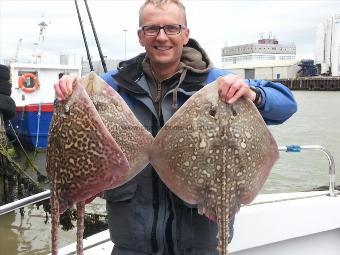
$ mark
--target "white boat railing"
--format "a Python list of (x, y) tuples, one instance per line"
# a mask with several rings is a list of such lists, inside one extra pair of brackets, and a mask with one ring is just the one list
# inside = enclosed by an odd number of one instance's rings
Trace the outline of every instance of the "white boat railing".
[(31, 204), (39, 202), (43, 200), (51, 198), (50, 197), (50, 190), (46, 190), (46, 191), (39, 193), (36, 194), (10, 203), (0, 206), (0, 215), (2, 215)]
[[(326, 156), (328, 160), (329, 166), (329, 196), (334, 197), (335, 195), (335, 164), (334, 159), (330, 152), (322, 146), (318, 145), (289, 145), (285, 146), (279, 146), (278, 149), (279, 151), (290, 152), (300, 152), (303, 150), (315, 150), (323, 152)], [(7, 204), (0, 207), (0, 215), (8, 213), (15, 210), (34, 203), (50, 198), (50, 190), (46, 190), (46, 191), (24, 198)]]
[(289, 145), (285, 146), (282, 146), (278, 147), (279, 151), (292, 152), (300, 152), (303, 150), (315, 150), (323, 152), (326, 156), (328, 160), (329, 166), (329, 195), (333, 197), (335, 196), (335, 164), (334, 159), (331, 153), (326, 149), (322, 146), (318, 145), (306, 145), (302, 146), (298, 145)]

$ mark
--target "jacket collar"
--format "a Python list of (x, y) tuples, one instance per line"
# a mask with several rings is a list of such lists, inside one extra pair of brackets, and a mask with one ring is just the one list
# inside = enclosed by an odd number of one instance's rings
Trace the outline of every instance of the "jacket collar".
[(140, 86), (139, 86), (137, 82), (141, 79), (142, 75), (143, 75), (142, 62), (146, 55), (146, 53), (143, 53), (129, 60), (120, 62), (118, 66), (118, 71), (113, 77), (118, 83), (120, 88), (122, 88), (136, 94), (147, 94), (147, 91)]
[[(120, 62), (118, 66), (118, 71), (113, 77), (118, 83), (120, 88), (124, 89), (131, 93), (136, 94), (143, 95), (147, 95), (148, 91), (138, 84), (138, 80), (139, 81), (143, 75), (143, 70), (142, 63), (146, 56), (146, 53), (142, 53), (137, 56), (131, 59), (124, 61)], [(189, 68), (180, 88), (188, 92), (196, 91), (203, 87), (205, 81), (207, 76), (207, 71), (198, 72)], [(196, 49), (202, 53), (203, 60), (207, 62), (207, 67), (209, 71), (212, 65), (207, 55), (204, 51), (200, 46), (197, 41), (193, 39), (189, 39), (188, 44), (184, 47), (188, 47)]]

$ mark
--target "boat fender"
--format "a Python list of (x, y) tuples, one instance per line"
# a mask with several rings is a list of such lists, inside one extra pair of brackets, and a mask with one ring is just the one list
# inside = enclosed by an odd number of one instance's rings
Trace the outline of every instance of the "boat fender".
[[(37, 77), (34, 74), (30, 73), (25, 73), (19, 77), (18, 84), (19, 82), (19, 87), (23, 92), (27, 93), (31, 93), (35, 91), (39, 88), (39, 81)], [(26, 87), (26, 80), (29, 78), (33, 80), (33, 87)]]
[(1, 94), (0, 95), (0, 111), (3, 115), (4, 121), (12, 119), (15, 116), (16, 112), (16, 105), (14, 101), (11, 97)]
[(8, 80), (4, 80), (0, 78), (0, 94), (1, 94), (5, 95), (10, 96), (12, 91), (11, 89), (12, 85)]
[(10, 80), (10, 71), (9, 67), (4, 65), (0, 64), (0, 78), (4, 80), (8, 80), (6, 81)]

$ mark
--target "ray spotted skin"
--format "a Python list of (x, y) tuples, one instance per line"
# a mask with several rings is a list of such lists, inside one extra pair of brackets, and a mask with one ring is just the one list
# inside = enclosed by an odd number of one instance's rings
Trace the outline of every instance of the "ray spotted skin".
[[(104, 80), (103, 80), (92, 71), (89, 75), (81, 79), (81, 83), (86, 85), (85, 89), (92, 100), (103, 122), (110, 133), (119, 145), (127, 159), (130, 166), (130, 171), (129, 178), (133, 177), (141, 171), (149, 162), (149, 154), (151, 147), (154, 138), (152, 136), (142, 125), (137, 119), (126, 103), (114, 89), (106, 84)], [(97, 84), (94, 87), (93, 84)]]
[[(129, 165), (128, 160), (121, 148), (112, 136), (119, 137), (116, 133), (120, 130), (108, 130), (100, 117), (100, 113), (110, 116), (106, 122), (115, 122), (124, 125), (130, 125), (138, 126), (134, 119), (124, 124), (124, 119), (109, 111), (116, 111), (119, 106), (119, 100), (111, 94), (99, 92), (103, 90), (102, 85), (95, 75), (92, 73), (83, 78), (82, 85), (75, 83), (72, 94), (67, 100), (57, 103), (50, 129), (47, 156), (47, 171), (51, 187), (52, 221), (52, 255), (57, 254), (57, 233), (59, 221), (59, 213), (63, 213), (68, 208), (77, 203), (78, 222), (77, 237), (77, 254), (83, 254), (82, 248), (84, 209), (85, 203), (103, 191), (117, 187), (125, 183), (140, 171), (148, 162), (148, 149), (153, 139), (151, 135), (144, 129), (139, 133), (139, 142), (145, 142), (143, 146), (139, 146), (140, 151), (129, 157), (136, 156), (136, 161), (131, 160), (133, 168)], [(104, 105), (111, 100), (106, 97), (112, 97), (117, 107), (104, 108), (98, 112), (95, 106)], [(88, 88), (87, 82), (91, 82), (92, 91), (96, 91), (96, 96), (92, 97), (93, 103), (84, 88)], [(119, 116), (130, 116), (131, 112), (120, 109)], [(137, 144), (134, 140), (131, 144)]]
[(242, 204), (250, 203), (255, 197), (263, 185), (273, 165), (278, 158), (277, 145), (257, 109), (249, 100), (241, 99), (230, 105), (219, 100), (217, 89), (217, 83), (211, 83), (192, 96), (173, 116), (165, 125), (155, 138), (150, 159), (151, 163), (167, 186), (182, 199), (191, 204), (197, 204), (200, 213), (217, 222), (219, 226), (219, 250), (221, 255), (228, 254), (227, 248), (228, 238), (228, 221), (239, 209)]
[[(67, 209), (77, 203), (83, 202), (95, 196), (103, 190), (118, 185), (123, 182), (129, 167), (127, 160), (120, 148), (106, 129), (85, 91), (81, 86), (77, 86), (69, 99), (63, 103), (57, 103), (51, 125), (49, 137), (49, 144), (47, 152), (47, 171), (50, 183), (52, 196), (52, 254), (57, 254), (57, 233), (59, 221), (59, 213), (63, 213)], [(79, 254), (83, 254), (80, 249)]]

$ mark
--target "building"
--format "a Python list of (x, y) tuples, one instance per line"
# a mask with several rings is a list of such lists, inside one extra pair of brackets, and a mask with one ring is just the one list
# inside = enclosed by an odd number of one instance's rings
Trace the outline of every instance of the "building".
[[(115, 59), (105, 59), (106, 66), (108, 71), (117, 68), (118, 64), (123, 60)], [(102, 75), (104, 72), (101, 61), (99, 60), (92, 60), (92, 63), (94, 71), (99, 75)], [(88, 60), (84, 60), (82, 63), (82, 75), (84, 75), (91, 71), (90, 67), (89, 62)]]
[(315, 59), (315, 63), (318, 67), (320, 75), (321, 74), (336, 76), (340, 76), (340, 14), (336, 14), (318, 26), (316, 31), (315, 46), (314, 51)]
[(251, 79), (271, 79), (290, 78), (294, 78), (299, 68), (297, 65), (298, 61), (296, 59), (296, 48), (294, 43), (290, 44), (280, 44), (278, 40), (270, 38), (264, 39), (262, 38), (258, 40), (258, 43), (253, 43), (228, 47), (224, 47), (222, 50), (222, 68), (228, 69), (244, 78)]

